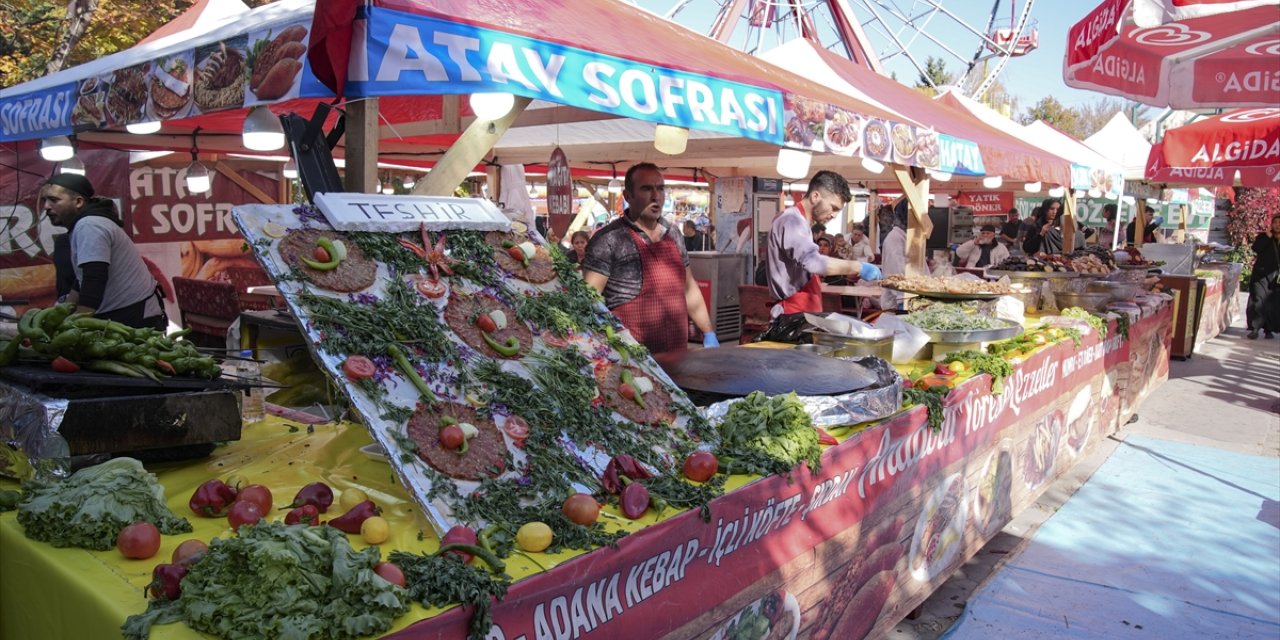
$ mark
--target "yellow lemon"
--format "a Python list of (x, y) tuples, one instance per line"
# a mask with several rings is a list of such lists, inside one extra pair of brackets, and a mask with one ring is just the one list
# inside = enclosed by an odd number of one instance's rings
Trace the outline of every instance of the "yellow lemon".
[(368, 518), (362, 523), (360, 531), (362, 538), (367, 544), (374, 545), (380, 544), (389, 540), (390, 529), (388, 521), (380, 516), (373, 516)]
[(272, 238), (280, 238), (287, 234), (288, 230), (287, 228), (280, 224), (272, 222), (268, 222), (263, 225), (262, 230), (264, 234)]
[(516, 543), (521, 549), (530, 552), (541, 552), (550, 546), (553, 536), (552, 531), (548, 525), (539, 521), (532, 521), (521, 526), (516, 535)]
[(339, 501), (340, 506), (345, 510), (349, 510), (369, 499), (368, 495), (362, 490), (353, 488), (342, 491)]

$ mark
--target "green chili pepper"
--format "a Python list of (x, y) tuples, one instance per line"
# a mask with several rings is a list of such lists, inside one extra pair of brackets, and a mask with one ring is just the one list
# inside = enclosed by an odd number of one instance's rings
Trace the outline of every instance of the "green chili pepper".
[(322, 235), (317, 241), (317, 246), (323, 248), (329, 254), (330, 260), (326, 262), (319, 262), (303, 256), (300, 260), (307, 266), (316, 270), (326, 271), (335, 269), (342, 261), (331, 239)]
[(505, 564), (498, 556), (481, 546), (457, 543), (442, 545), (433, 555), (439, 556), (446, 552), (453, 551), (459, 551), (479, 558), (489, 565), (492, 572), (500, 574), (505, 572)]
[(438, 399), (414, 368), (401, 348), (392, 342), (387, 345), (387, 353), (393, 358), (402, 374), (417, 388), (424, 399), (433, 404), (438, 402)]
[(499, 354), (505, 357), (511, 357), (518, 354), (521, 346), (519, 340), (514, 336), (508, 337), (505, 343), (499, 343), (487, 333), (482, 333), (483, 340), (495, 351)]

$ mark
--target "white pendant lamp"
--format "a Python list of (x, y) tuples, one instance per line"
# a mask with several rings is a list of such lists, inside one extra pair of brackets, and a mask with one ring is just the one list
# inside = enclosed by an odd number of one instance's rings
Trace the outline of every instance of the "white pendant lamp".
[(297, 179), (299, 175), (298, 171), (298, 167), (295, 159), (290, 158), (285, 164), (282, 169), (282, 174), (284, 178), (290, 180)]
[(42, 140), (40, 147), (40, 154), (43, 159), (50, 162), (59, 162), (67, 160), (74, 156), (74, 150), (70, 138), (64, 135), (57, 135)]
[(255, 106), (243, 122), (242, 141), (246, 148), (259, 151), (269, 151), (282, 148), (285, 144), (285, 135), (279, 118), (264, 106)]
[(1031, 193), (1039, 193), (1043, 187), (1042, 182), (1038, 181), (1033, 182), (1028, 182), (1024, 184), (1024, 191)]
[(415, 186), (416, 182), (416, 177), (412, 174), (407, 174), (402, 182), (402, 186), (406, 189), (411, 189)]
[(148, 121), (136, 123), (126, 125), (126, 131), (132, 134), (143, 135), (155, 133), (161, 130), (162, 126), (161, 121)]
[(929, 170), (929, 174), (931, 178), (940, 182), (947, 182), (953, 177), (953, 173), (937, 170)]
[(807, 178), (812, 158), (812, 152), (793, 149), (784, 147), (779, 149), (776, 167), (778, 174), (786, 178), (799, 179)]
[(1065, 188), (1061, 186), (1056, 186), (1051, 188), (1047, 192), (1049, 196), (1054, 198), (1058, 198), (1062, 197), (1065, 193)]
[(1100, 189), (1095, 187), (1088, 190), (1087, 195), (1091, 198), (1097, 198), (1101, 197), (1102, 193)]
[(863, 157), (861, 160), (861, 166), (870, 173), (877, 174), (881, 173), (885, 170), (885, 165), (877, 160), (869, 157)]
[(198, 161), (198, 149), (197, 138), (200, 127), (192, 132), (192, 146), (191, 150), (192, 162), (185, 171), (185, 185), (188, 192), (195, 194), (208, 193), (211, 189), (211, 175), (208, 169)]
[(496, 120), (508, 114), (514, 106), (514, 95), (507, 92), (481, 92), (470, 94), (469, 103), (471, 108), (477, 118), (483, 120)]
[(1001, 188), (1003, 181), (1002, 176), (985, 176), (982, 181), (984, 188), (991, 189)]
[(86, 173), (85, 167), (82, 161), (77, 157), (74, 156), (61, 162), (58, 169), (58, 173), (65, 173), (81, 175), (85, 175)]
[(684, 153), (687, 147), (689, 132), (687, 128), (658, 124), (655, 129), (655, 149), (662, 153), (669, 155), (678, 155)]

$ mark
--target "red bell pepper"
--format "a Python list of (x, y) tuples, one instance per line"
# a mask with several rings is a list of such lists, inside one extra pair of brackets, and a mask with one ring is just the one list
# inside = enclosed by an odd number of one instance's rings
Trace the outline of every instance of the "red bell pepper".
[(197, 515), (205, 517), (222, 517), (226, 515), (237, 495), (237, 490), (218, 479), (211, 479), (200, 486), (193, 494), (189, 501), (189, 507)]

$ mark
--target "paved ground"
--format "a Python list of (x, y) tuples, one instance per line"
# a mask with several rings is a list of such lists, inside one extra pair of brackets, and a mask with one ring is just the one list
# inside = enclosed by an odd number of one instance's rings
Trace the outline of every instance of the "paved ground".
[(971, 593), (1008, 559), (1017, 553), (1040, 525), (1057, 511), (1116, 449), (1119, 440), (1138, 435), (1209, 446), (1245, 454), (1280, 457), (1280, 340), (1246, 340), (1242, 318), (1225, 333), (1198, 348), (1190, 360), (1170, 362), (1170, 378), (1141, 405), (1137, 420), (1125, 426), (1047, 490), (1033, 507), (1023, 512), (945, 583), (922, 607), (918, 618), (905, 620), (886, 636), (889, 640), (932, 640), (941, 636), (959, 617)]

